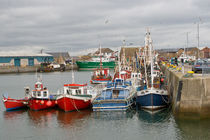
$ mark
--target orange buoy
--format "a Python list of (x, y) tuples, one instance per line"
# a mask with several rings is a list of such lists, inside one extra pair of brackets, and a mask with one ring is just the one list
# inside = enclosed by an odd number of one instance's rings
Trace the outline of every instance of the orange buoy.
[(36, 100), (36, 103), (40, 102), (38, 101), (40, 100)]
[(39, 103), (44, 104), (44, 100), (43, 100)]
[(55, 101), (55, 104), (57, 104), (57, 101)]
[(47, 101), (46, 105), (49, 106), (53, 105), (51, 104), (53, 103), (49, 100), (50, 101)]

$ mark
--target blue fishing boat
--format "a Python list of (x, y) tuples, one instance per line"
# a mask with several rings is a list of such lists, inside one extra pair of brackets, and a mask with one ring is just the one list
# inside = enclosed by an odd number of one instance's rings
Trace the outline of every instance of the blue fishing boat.
[[(150, 50), (150, 56), (149, 54), (150, 62), (150, 77), (151, 79), (150, 84), (152, 86), (147, 89), (141, 90), (142, 91), (137, 91), (136, 104), (142, 108), (152, 110), (156, 110), (167, 106), (168, 104), (168, 94), (166, 90), (159, 89), (154, 87), (154, 83), (153, 85), (154, 79), (154, 74), (153, 59), (154, 59), (153, 55), (152, 51), (153, 53), (152, 47), (153, 49), (152, 43), (152, 39), (150, 38), (150, 34), (148, 31), (147, 34), (145, 41), (145, 49), (147, 46)], [(146, 76), (146, 72), (145, 70), (145, 74)], [(147, 76), (146, 77), (147, 79)], [(147, 85), (148, 87), (148, 84)]]
[(107, 88), (106, 86), (99, 95), (93, 100), (92, 105), (93, 111), (106, 111), (121, 110), (125, 110), (129, 109), (134, 102), (135, 92), (134, 88), (131, 86), (131, 82), (125, 81), (125, 80), (120, 78), (116, 78), (114, 81), (107, 84)]

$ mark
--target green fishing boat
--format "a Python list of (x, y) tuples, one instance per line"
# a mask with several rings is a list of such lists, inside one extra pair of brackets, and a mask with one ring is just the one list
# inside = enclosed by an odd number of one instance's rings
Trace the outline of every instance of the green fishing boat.
[[(100, 67), (100, 58), (98, 57), (93, 57), (92, 60), (88, 61), (76, 61), (77, 67), (78, 65), (79, 70), (90, 70), (95, 69)], [(104, 57), (103, 59), (102, 57), (102, 64), (103, 68), (107, 68), (114, 69), (115, 65), (115, 61), (109, 58)]]

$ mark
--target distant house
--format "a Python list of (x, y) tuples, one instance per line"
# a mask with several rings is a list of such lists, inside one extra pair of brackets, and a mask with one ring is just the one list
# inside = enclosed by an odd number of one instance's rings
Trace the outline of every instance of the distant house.
[(210, 48), (206, 47), (201, 50), (201, 51), (203, 54), (203, 58), (210, 58)]
[(136, 53), (138, 53), (140, 48), (141, 47), (134, 47), (130, 48), (132, 47), (129, 47), (125, 48), (127, 47), (122, 47), (120, 51), (120, 57), (121, 59), (123, 55), (125, 52), (125, 58), (130, 59), (131, 59), (136, 56)]
[(54, 60), (52, 55), (43, 53), (35, 54), (37, 53), (6, 53), (1, 52), (0, 55), (0, 66), (15, 66), (19, 67), (24, 66), (32, 66), (39, 65), (43, 62), (53, 62)]
[(48, 52), (48, 54), (52, 55), (54, 57), (54, 61), (59, 64), (63, 64), (65, 61), (69, 61), (71, 58), (68, 52)]
[[(101, 48), (101, 55), (104, 56), (112, 56), (114, 52), (114, 51), (109, 48)], [(91, 55), (95, 56), (99, 56), (100, 54), (100, 47), (96, 52)]]
[(178, 51), (181, 49), (177, 48), (173, 48), (171, 49), (162, 49), (156, 50), (157, 52), (160, 56), (165, 56), (163, 57), (168, 58), (177, 57), (180, 52)]

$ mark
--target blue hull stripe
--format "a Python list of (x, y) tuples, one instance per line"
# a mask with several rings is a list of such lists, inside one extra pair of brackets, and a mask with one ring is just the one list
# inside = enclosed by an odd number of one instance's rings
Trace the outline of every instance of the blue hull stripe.
[(17, 107), (11, 108), (7, 108), (6, 111), (9, 111), (18, 109), (25, 108), (25, 106), (23, 107)]

